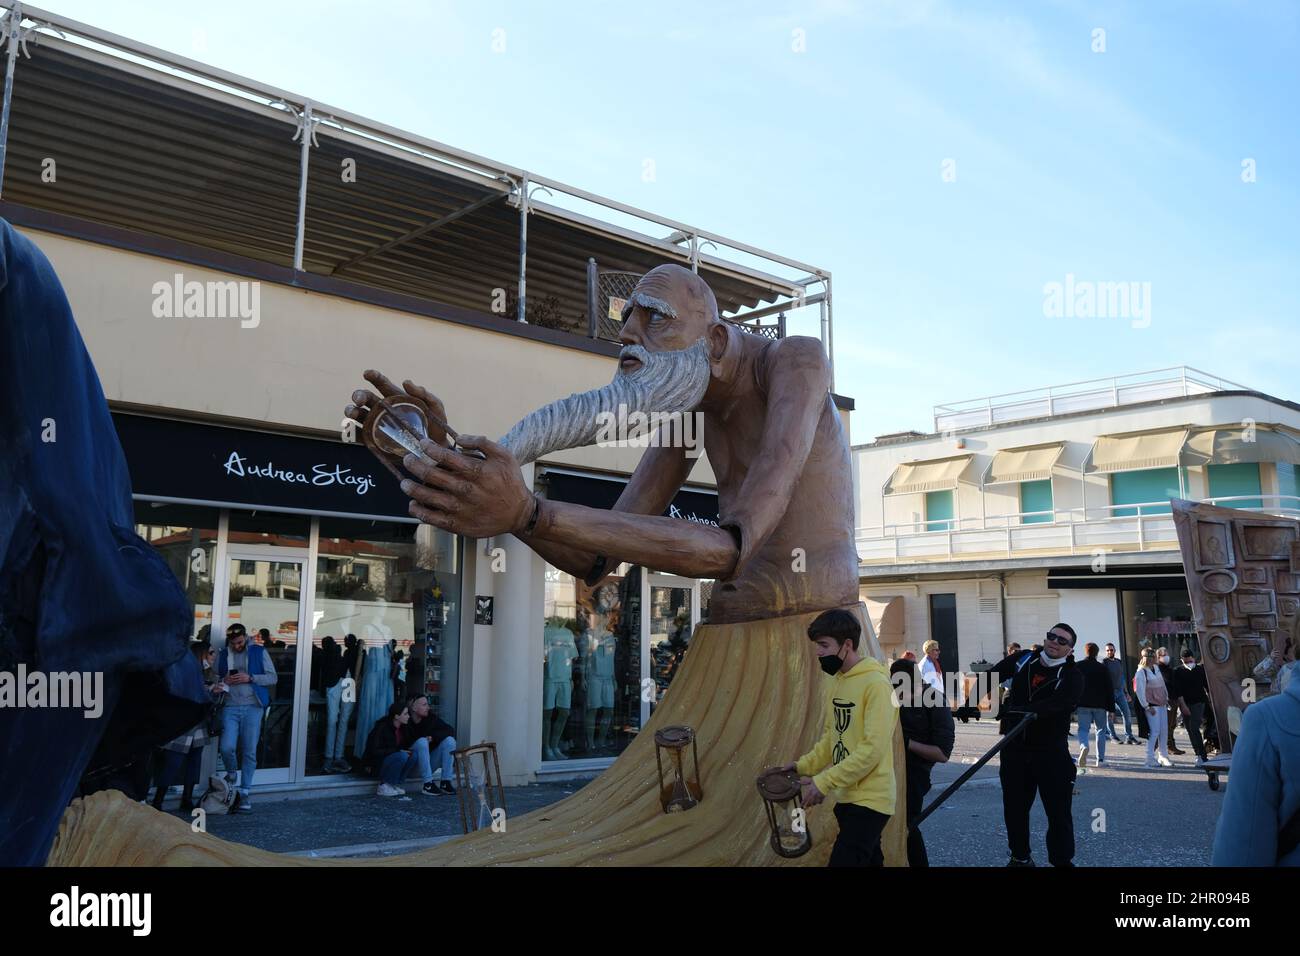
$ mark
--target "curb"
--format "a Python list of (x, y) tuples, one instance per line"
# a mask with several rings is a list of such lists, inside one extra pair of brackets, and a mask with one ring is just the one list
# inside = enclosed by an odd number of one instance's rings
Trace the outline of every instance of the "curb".
[(380, 856), (392, 853), (415, 851), (436, 846), (456, 838), (459, 834), (428, 838), (358, 844), (289, 852), (285, 856), (297, 856), (316, 859)]

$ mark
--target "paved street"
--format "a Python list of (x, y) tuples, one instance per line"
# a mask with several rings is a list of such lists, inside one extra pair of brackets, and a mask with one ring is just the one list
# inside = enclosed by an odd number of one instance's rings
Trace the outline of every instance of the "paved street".
[[(1110, 745), (1107, 769), (1089, 770), (1079, 777), (1074, 805), (1078, 866), (1208, 866), (1214, 829), (1225, 791), (1210, 792), (1204, 774), (1192, 767), (1192, 756), (1174, 757), (1175, 769), (1144, 770), (1145, 746)], [(409, 801), (382, 799), (372, 795), (258, 801), (254, 815), (209, 818), (209, 830), (217, 836), (278, 852), (325, 851), (326, 855), (374, 856), (405, 852), (445, 840), (461, 832), (458, 800), (446, 797), (427, 797), (412, 789)], [(932, 866), (1001, 866), (1007, 857), (996, 757), (925, 822), (924, 830)], [(957, 743), (951, 763), (937, 768), (928, 802), (998, 740), (995, 722), (984, 720), (958, 726)], [(584, 782), (569, 780), (507, 789), (507, 806), (512, 817), (546, 805), (575, 792)], [(1036, 802), (1032, 819), (1035, 861), (1045, 865), (1045, 816)], [(1162, 821), (1158, 831), (1149, 830), (1150, 823)], [(1179, 744), (1190, 751), (1184, 736)]]
[[(1077, 779), (1073, 808), (1077, 851), (1075, 861), (1078, 866), (1209, 866), (1214, 830), (1228, 781), (1223, 777), (1219, 792), (1210, 791), (1205, 774), (1196, 769), (1185, 734), (1179, 733), (1178, 744), (1188, 755), (1174, 758), (1175, 768), (1144, 770), (1145, 743), (1136, 746), (1108, 745), (1107, 768), (1089, 769)], [(932, 866), (1002, 866), (1008, 857), (996, 757), (925, 822), (923, 829)], [(952, 762), (935, 770), (927, 805), (955, 778), (998, 740), (995, 721), (984, 720), (959, 725)], [(1038, 801), (1031, 815), (1034, 860), (1042, 866), (1047, 863), (1044, 837), (1046, 820)], [(1096, 811), (1104, 811), (1104, 832), (1093, 832), (1092, 822)]]

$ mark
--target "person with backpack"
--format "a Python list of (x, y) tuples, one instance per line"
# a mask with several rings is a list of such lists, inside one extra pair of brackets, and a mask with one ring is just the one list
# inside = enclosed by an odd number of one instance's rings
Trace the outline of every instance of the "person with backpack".
[(1158, 765), (1166, 767), (1174, 766), (1169, 758), (1167, 712), (1169, 692), (1163, 676), (1157, 665), (1157, 654), (1150, 648), (1142, 648), (1139, 665), (1134, 678), (1134, 689), (1139, 705), (1146, 714), (1148, 725), (1146, 768), (1153, 768)]
[(1211, 861), (1213, 866), (1249, 867), (1300, 866), (1300, 684), (1299, 665), (1293, 663), (1281, 669), (1277, 676), (1279, 692), (1246, 707), (1232, 754), (1232, 765), (1226, 794), (1216, 830)]
[(1058, 623), (1047, 634), (1041, 652), (1007, 656), (990, 671), (1012, 682), (999, 727), (1004, 735), (1014, 730), (1028, 714), (1033, 721), (1002, 749), (999, 769), (1011, 867), (1035, 866), (1030, 849), (1029, 813), (1036, 795), (1041, 799), (1048, 822), (1046, 841), (1049, 860), (1053, 866), (1071, 867), (1075, 848), (1072, 818), (1072, 799), (1076, 768), (1069, 751), (1070, 716), (1083, 693), (1083, 678), (1070, 655), (1078, 636), (1068, 624)]

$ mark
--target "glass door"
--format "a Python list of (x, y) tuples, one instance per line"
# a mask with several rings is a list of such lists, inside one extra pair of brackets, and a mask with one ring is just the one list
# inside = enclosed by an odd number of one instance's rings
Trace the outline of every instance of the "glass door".
[(269, 692), (270, 704), (264, 713), (258, 747), (254, 785), (291, 782), (297, 777), (293, 769), (299, 765), (295, 749), (298, 745), (295, 725), (299, 707), (297, 702), (300, 635), (308, 632), (303, 614), (303, 577), (306, 558), (291, 549), (231, 546), (228, 550), (226, 600), (219, 646), (224, 644), (226, 628), (232, 623), (243, 623), (250, 643), (261, 644), (277, 678)]
[(697, 594), (698, 583), (691, 579), (652, 573), (648, 578), (648, 593), (643, 614), (648, 677), (653, 683), (652, 699), (647, 701), (647, 719), (663, 696), (685, 657), (699, 617)]

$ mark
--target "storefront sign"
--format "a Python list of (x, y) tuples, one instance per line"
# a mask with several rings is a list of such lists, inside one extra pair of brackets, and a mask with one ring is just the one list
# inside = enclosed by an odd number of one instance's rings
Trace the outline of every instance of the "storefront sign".
[(272, 509), (285, 508), (309, 512), (408, 517), (407, 500), (394, 479), (362, 445), (291, 436), (119, 413), (112, 415), (129, 466), (134, 494), (201, 502), (219, 502)]
[[(611, 509), (627, 484), (625, 479), (575, 475), (549, 470), (545, 475), (546, 493), (548, 499), (580, 504), (594, 508)], [(717, 526), (719, 520), (717, 494), (705, 491), (681, 490), (674, 498), (662, 515), (689, 521)]]

